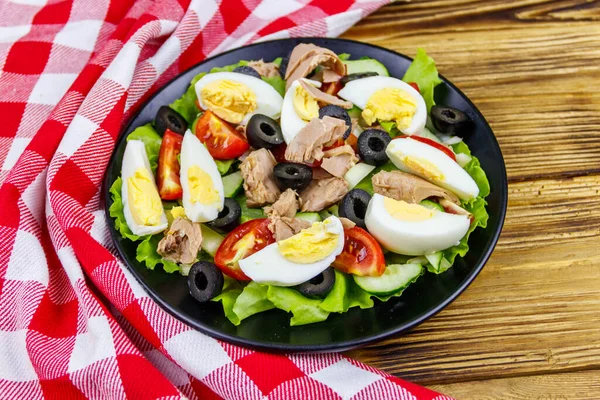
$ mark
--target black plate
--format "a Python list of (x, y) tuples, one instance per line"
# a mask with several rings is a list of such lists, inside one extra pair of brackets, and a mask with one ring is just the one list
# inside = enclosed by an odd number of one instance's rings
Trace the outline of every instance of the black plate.
[(135, 244), (123, 238), (115, 231), (113, 219), (108, 215), (108, 209), (112, 203), (108, 189), (120, 174), (121, 164), (127, 136), (135, 128), (151, 121), (160, 106), (169, 104), (182, 95), (195, 75), (213, 68), (236, 63), (240, 60), (256, 60), (261, 58), (270, 61), (286, 54), (298, 43), (307, 42), (328, 48), (337, 53), (350, 53), (355, 59), (365, 55), (379, 60), (386, 66), (391, 76), (401, 78), (411, 62), (410, 58), (383, 48), (363, 43), (339, 39), (305, 38), (279, 40), (255, 44), (227, 52), (206, 60), (176, 77), (144, 104), (123, 131), (107, 169), (104, 192), (106, 213), (114, 243), (127, 266), (153, 299), (172, 315), (193, 327), (211, 336), (240, 345), (273, 350), (298, 351), (341, 351), (379, 340), (391, 335), (406, 331), (436, 314), (456, 298), (474, 279), (483, 267), (493, 250), (502, 229), (507, 205), (507, 180), (503, 157), (493, 132), (479, 111), (460, 90), (442, 77), (443, 83), (436, 88), (435, 99), (438, 104), (447, 105), (466, 111), (475, 123), (474, 134), (465, 140), (475, 156), (479, 158), (491, 184), (491, 192), (488, 198), (489, 223), (485, 230), (477, 229), (469, 240), (470, 250), (464, 260), (458, 257), (453, 268), (440, 275), (426, 274), (408, 288), (402, 296), (383, 303), (376, 300), (375, 307), (365, 310), (354, 308), (343, 314), (331, 314), (326, 321), (305, 326), (289, 327), (289, 314), (279, 310), (272, 310), (249, 317), (236, 327), (225, 317), (220, 303), (199, 304), (189, 295), (185, 278), (159, 270), (150, 271), (135, 260)]

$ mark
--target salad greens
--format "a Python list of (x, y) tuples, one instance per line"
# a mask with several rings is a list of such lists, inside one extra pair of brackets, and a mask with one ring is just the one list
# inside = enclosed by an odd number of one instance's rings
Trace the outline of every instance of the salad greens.
[[(408, 285), (417, 280), (420, 275), (416, 276), (392, 293), (386, 291), (387, 295), (375, 295), (364, 290), (358, 285), (353, 276), (336, 270), (334, 286), (324, 298), (308, 298), (293, 288), (265, 285), (254, 282), (238, 281), (225, 275), (223, 290), (211, 300), (221, 303), (227, 318), (235, 325), (254, 314), (276, 308), (293, 314), (289, 323), (293, 326), (323, 321), (332, 313), (343, 313), (354, 307), (369, 308), (374, 307), (374, 298), (384, 302), (393, 297), (400, 296)], [(437, 274), (442, 273), (452, 266), (457, 256), (463, 257), (469, 251), (468, 238), (477, 227), (486, 228), (489, 216), (485, 208), (487, 204), (485, 198), (490, 192), (489, 182), (477, 158), (471, 155), (469, 148), (463, 141), (452, 146), (455, 153), (466, 155), (464, 169), (474, 180), (479, 188), (479, 197), (461, 203), (462, 207), (474, 215), (467, 233), (457, 245), (428, 257), (420, 257), (421, 275), (427, 271)], [(121, 195), (122, 180), (119, 176), (110, 189), (113, 202), (109, 209), (109, 214), (115, 221), (115, 228), (123, 237), (138, 243), (136, 259), (150, 269), (162, 264), (164, 271), (171, 273), (177, 271), (187, 274), (189, 268), (164, 259), (156, 252), (162, 234), (138, 237), (132, 233), (125, 220)], [(435, 104), (433, 93), (436, 86), (441, 83), (434, 61), (420, 48), (403, 78), (404, 82), (416, 82), (429, 110)], [(153, 173), (156, 169), (162, 139), (150, 123), (134, 130), (126, 140), (143, 140)], [(184, 94), (169, 106), (178, 112), (191, 124), (195, 121), (199, 112), (194, 84), (207, 73), (200, 73), (193, 78), (189, 87)], [(241, 207), (241, 223), (266, 216), (261, 208), (247, 208), (244, 192), (234, 197)], [(389, 171), (398, 169), (389, 161), (383, 165), (376, 168), (355, 187), (373, 195), (372, 176), (382, 170)], [(220, 175), (225, 175), (237, 169), (236, 159), (220, 161), (215, 159)], [(411, 263), (411, 257), (387, 252), (385, 257), (387, 265)], [(262, 78), (284, 96), (286, 82), (281, 77), (271, 78)], [(237, 67), (247, 65), (248, 61), (243, 60), (235, 64), (211, 69), (209, 73), (220, 72), (230, 72)], [(395, 122), (383, 121), (380, 125), (393, 137), (399, 135)], [(212, 257), (203, 250), (199, 253), (199, 259), (212, 261)], [(333, 208), (320, 212), (325, 218), (338, 210)], [(176, 202), (164, 202), (165, 209), (173, 208)], [(350, 55), (345, 53), (338, 56), (343, 60), (348, 60)], [(281, 58), (274, 61), (279, 66)], [(355, 113), (362, 111), (355, 107)]]

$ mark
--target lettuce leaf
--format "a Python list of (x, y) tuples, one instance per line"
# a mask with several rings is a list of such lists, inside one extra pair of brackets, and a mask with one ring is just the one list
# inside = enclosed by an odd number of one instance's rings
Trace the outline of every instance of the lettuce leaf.
[(268, 286), (267, 298), (278, 308), (292, 313), (292, 317), (289, 325), (294, 326), (308, 324), (323, 321), (328, 318), (329, 313), (320, 307), (322, 300), (307, 298), (295, 290), (290, 288), (284, 287)]
[(157, 265), (162, 264), (165, 272), (171, 273), (180, 271), (180, 267), (177, 263), (163, 259), (157, 252), (158, 243), (159, 243), (163, 236), (162, 234), (157, 234), (155, 235), (147, 236), (138, 246), (136, 250), (136, 257), (137, 261), (144, 263), (147, 268), (153, 270)]
[(369, 294), (356, 285), (351, 276), (335, 270), (336, 279), (332, 289), (321, 303), (320, 306), (324, 311), (331, 313), (342, 313), (353, 307), (359, 307), (364, 309), (373, 307), (374, 303)]
[(247, 222), (247, 221), (260, 218), (267, 218), (262, 208), (249, 208), (246, 203), (246, 196), (242, 194), (235, 197), (235, 200), (240, 204), (241, 210), (241, 223)]
[(237, 298), (233, 307), (233, 311), (239, 319), (240, 321), (252, 315), (275, 308), (274, 304), (268, 299), (267, 293), (269, 286), (259, 284), (253, 281), (246, 286)]
[(141, 140), (144, 144), (152, 172), (155, 173), (157, 166), (162, 139), (150, 123), (139, 127), (129, 134), (126, 140)]
[(234, 159), (231, 159), (229, 160), (214, 160), (218, 170), (221, 176), (226, 175), (229, 170), (234, 162), (238, 160)]
[(241, 295), (243, 288), (238, 281), (225, 275), (224, 276), (224, 285), (221, 293), (212, 299), (210, 300), (216, 302), (221, 302), (223, 307), (225, 316), (236, 326), (240, 324), (241, 320), (239, 318), (233, 310), (235, 304), (238, 297)]
[(118, 177), (109, 189), (113, 202), (109, 209), (110, 216), (115, 219), (115, 228), (123, 237), (135, 242), (141, 239), (142, 237), (133, 234), (126, 222), (124, 214), (124, 207), (122, 201), (121, 193), (122, 181), (121, 177)]
[(425, 49), (419, 48), (413, 61), (407, 70), (403, 78), (403, 81), (408, 82), (414, 82), (418, 85), (420, 92), (426, 103), (428, 112), (430, 111), (432, 106), (435, 105), (434, 96), (434, 88), (442, 82), (438, 75), (438, 72), (434, 60), (426, 54)]
[(280, 76), (277, 76), (273, 77), (262, 77), (263, 80), (269, 84), (283, 97), (285, 94), (286, 81)]

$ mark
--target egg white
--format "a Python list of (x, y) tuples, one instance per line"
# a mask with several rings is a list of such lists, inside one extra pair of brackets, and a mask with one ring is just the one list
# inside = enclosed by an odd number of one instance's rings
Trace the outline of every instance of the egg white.
[(306, 79), (299, 79), (293, 82), (286, 92), (283, 101), (281, 112), (281, 125), (283, 137), (286, 144), (289, 144), (295, 137), (308, 123), (308, 121), (303, 120), (296, 112), (293, 102), (296, 89), (300, 84), (300, 80), (302, 80), (316, 87), (320, 87), (322, 83)]
[[(400, 138), (392, 140), (386, 149), (386, 153), (394, 165), (402, 171), (417, 175), (435, 184), (453, 192), (461, 199), (466, 200), (477, 197), (479, 193), (479, 189), (476, 183), (470, 175), (456, 162), (443, 152), (427, 144), (408, 138)], [(403, 160), (406, 157), (422, 158), (432, 164), (443, 174), (443, 178), (439, 180), (434, 180), (414, 169), (406, 165)]]
[(277, 286), (293, 286), (308, 281), (322, 272), (330, 266), (338, 255), (343, 251), (344, 245), (344, 234), (343, 227), (340, 220), (337, 217), (333, 216), (326, 219), (331, 221), (328, 230), (338, 236), (338, 244), (334, 251), (323, 259), (313, 263), (307, 264), (301, 264), (295, 263), (287, 259), (280, 253), (277, 243), (271, 244), (250, 256), (239, 261), (239, 266), (244, 273), (255, 282)]
[[(224, 192), (222, 180), (214, 160), (206, 148), (194, 134), (188, 129), (184, 136), (180, 157), (181, 168), (180, 171), (180, 179), (183, 192), (182, 201), (187, 217), (193, 222), (206, 222), (211, 221), (217, 218), (219, 212), (223, 209), (224, 203)], [(211, 204), (192, 203), (190, 199), (190, 190), (188, 172), (188, 168), (196, 165), (210, 176), (213, 183), (214, 187), (219, 193), (219, 201)]]
[(395, 253), (407, 255), (422, 255), (429, 254), (446, 249), (459, 243), (469, 229), (470, 219), (464, 215), (451, 214), (434, 210), (431, 218), (420, 221), (402, 221), (391, 216), (384, 207), (384, 196), (375, 193), (366, 209), (365, 222), (369, 233), (375, 237), (383, 247)]
[(376, 91), (387, 88), (393, 88), (400, 89), (408, 93), (414, 100), (416, 104), (416, 110), (409, 127), (400, 131), (407, 135), (419, 134), (423, 129), (427, 121), (427, 108), (424, 100), (420, 93), (407, 83), (397, 78), (380, 76), (374, 76), (350, 81), (338, 92), (338, 96), (352, 103), (361, 109), (365, 109), (369, 99)]
[(237, 82), (247, 86), (251, 90), (255, 93), (257, 106), (255, 110), (251, 113), (246, 114), (241, 124), (245, 124), (253, 114), (262, 114), (274, 119), (280, 118), (283, 101), (282, 96), (269, 84), (261, 79), (251, 76), (239, 73), (229, 72), (217, 72), (207, 74), (195, 83), (195, 88), (199, 104), (202, 109), (206, 110), (208, 108), (202, 100), (201, 93), (202, 89), (209, 83), (220, 80), (228, 80)]
[(128, 226), (133, 234), (140, 236), (151, 235), (164, 231), (168, 226), (168, 222), (164, 210), (164, 208), (160, 217), (159, 224), (155, 226), (143, 225), (136, 223), (134, 219), (128, 197), (128, 189), (127, 180), (140, 168), (145, 168), (148, 172), (152, 179), (157, 196), (158, 190), (150, 166), (144, 143), (139, 140), (130, 140), (127, 143), (123, 158), (122, 169), (122, 184), (121, 193), (125, 219)]

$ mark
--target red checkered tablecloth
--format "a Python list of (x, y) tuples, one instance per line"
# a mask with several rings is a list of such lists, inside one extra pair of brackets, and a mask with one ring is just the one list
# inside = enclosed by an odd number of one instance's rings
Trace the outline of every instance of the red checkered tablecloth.
[(121, 398), (286, 399), (450, 399), (337, 354), (313, 355), (274, 355), (244, 349), (207, 337), (171, 317), (152, 301), (119, 260), (109, 236), (98, 188), (123, 123), (143, 100), (173, 76), (210, 55), (259, 40), (297, 36), (336, 36), (388, 1), (382, 0), (103, 0), (0, 0), (0, 399), (73, 398), (117, 399)]

